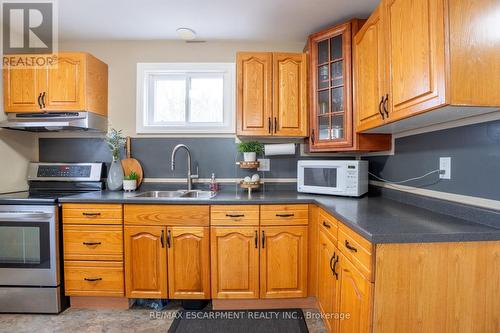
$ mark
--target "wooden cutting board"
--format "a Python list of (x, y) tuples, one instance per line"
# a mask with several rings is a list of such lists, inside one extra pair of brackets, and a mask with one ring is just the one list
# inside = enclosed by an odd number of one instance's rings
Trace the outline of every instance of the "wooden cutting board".
[(142, 183), (143, 179), (143, 172), (142, 167), (138, 160), (131, 158), (131, 141), (130, 137), (126, 137), (126, 156), (127, 158), (121, 161), (122, 167), (123, 167), (124, 175), (127, 176), (132, 172), (134, 172), (138, 175), (137, 182), (137, 188)]

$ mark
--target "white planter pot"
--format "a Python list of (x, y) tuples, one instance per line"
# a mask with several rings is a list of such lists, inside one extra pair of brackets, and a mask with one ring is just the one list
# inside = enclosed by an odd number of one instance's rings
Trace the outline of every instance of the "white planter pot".
[(247, 162), (252, 162), (256, 161), (256, 153), (254, 152), (245, 152), (243, 153), (244, 157), (244, 161)]
[(135, 191), (137, 187), (137, 183), (136, 180), (123, 180), (123, 190), (127, 192)]

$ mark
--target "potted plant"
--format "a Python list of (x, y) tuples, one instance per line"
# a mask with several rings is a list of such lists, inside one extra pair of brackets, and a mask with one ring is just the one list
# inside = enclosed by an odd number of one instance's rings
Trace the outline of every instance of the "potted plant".
[(263, 152), (263, 145), (260, 143), (256, 141), (251, 141), (247, 142), (241, 142), (238, 146), (238, 151), (242, 153), (244, 157), (244, 161), (249, 162), (253, 162), (257, 160), (257, 154), (262, 154)]
[(123, 190), (127, 192), (131, 192), (136, 190), (137, 186), (137, 182), (138, 176), (136, 172), (132, 171), (128, 174), (130, 175), (125, 176), (123, 182)]
[(123, 169), (121, 165), (120, 160), (121, 151), (125, 144), (125, 138), (122, 134), (122, 131), (111, 128), (107, 134), (105, 140), (111, 152), (113, 160), (110, 167), (107, 178), (107, 188), (113, 191), (117, 191), (122, 189), (124, 176)]

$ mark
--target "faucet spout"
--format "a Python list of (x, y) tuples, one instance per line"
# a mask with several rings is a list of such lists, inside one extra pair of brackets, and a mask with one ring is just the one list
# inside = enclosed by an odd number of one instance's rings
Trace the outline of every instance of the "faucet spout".
[(182, 144), (177, 144), (179, 145), (175, 146), (172, 152), (171, 159), (171, 170), (174, 171), (175, 169), (175, 157), (178, 150), (182, 148), (186, 150), (187, 154), (187, 186), (188, 191), (192, 190), (192, 179), (194, 178), (198, 178), (198, 175), (192, 175), (191, 168), (191, 154), (189, 149), (186, 145)]

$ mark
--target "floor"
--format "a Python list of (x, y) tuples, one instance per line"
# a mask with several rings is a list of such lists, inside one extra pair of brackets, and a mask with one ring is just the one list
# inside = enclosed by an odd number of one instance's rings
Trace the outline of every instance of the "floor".
[[(11, 314), (0, 314), (0, 332), (11, 332), (22, 333), (26, 332), (47, 333), (64, 333), (68, 332), (79, 333), (91, 333), (104, 332), (108, 333), (147, 332), (160, 332), (165, 333), (170, 326), (179, 308), (179, 305), (170, 305), (161, 311), (156, 311), (148, 309), (112, 310), (103, 310), (69, 309), (59, 315), (33, 315)], [(310, 333), (325, 333), (327, 332), (321, 320), (317, 318), (311, 319), (311, 315), (318, 314), (318, 311), (314, 309), (302, 309), (305, 315), (308, 328)]]

